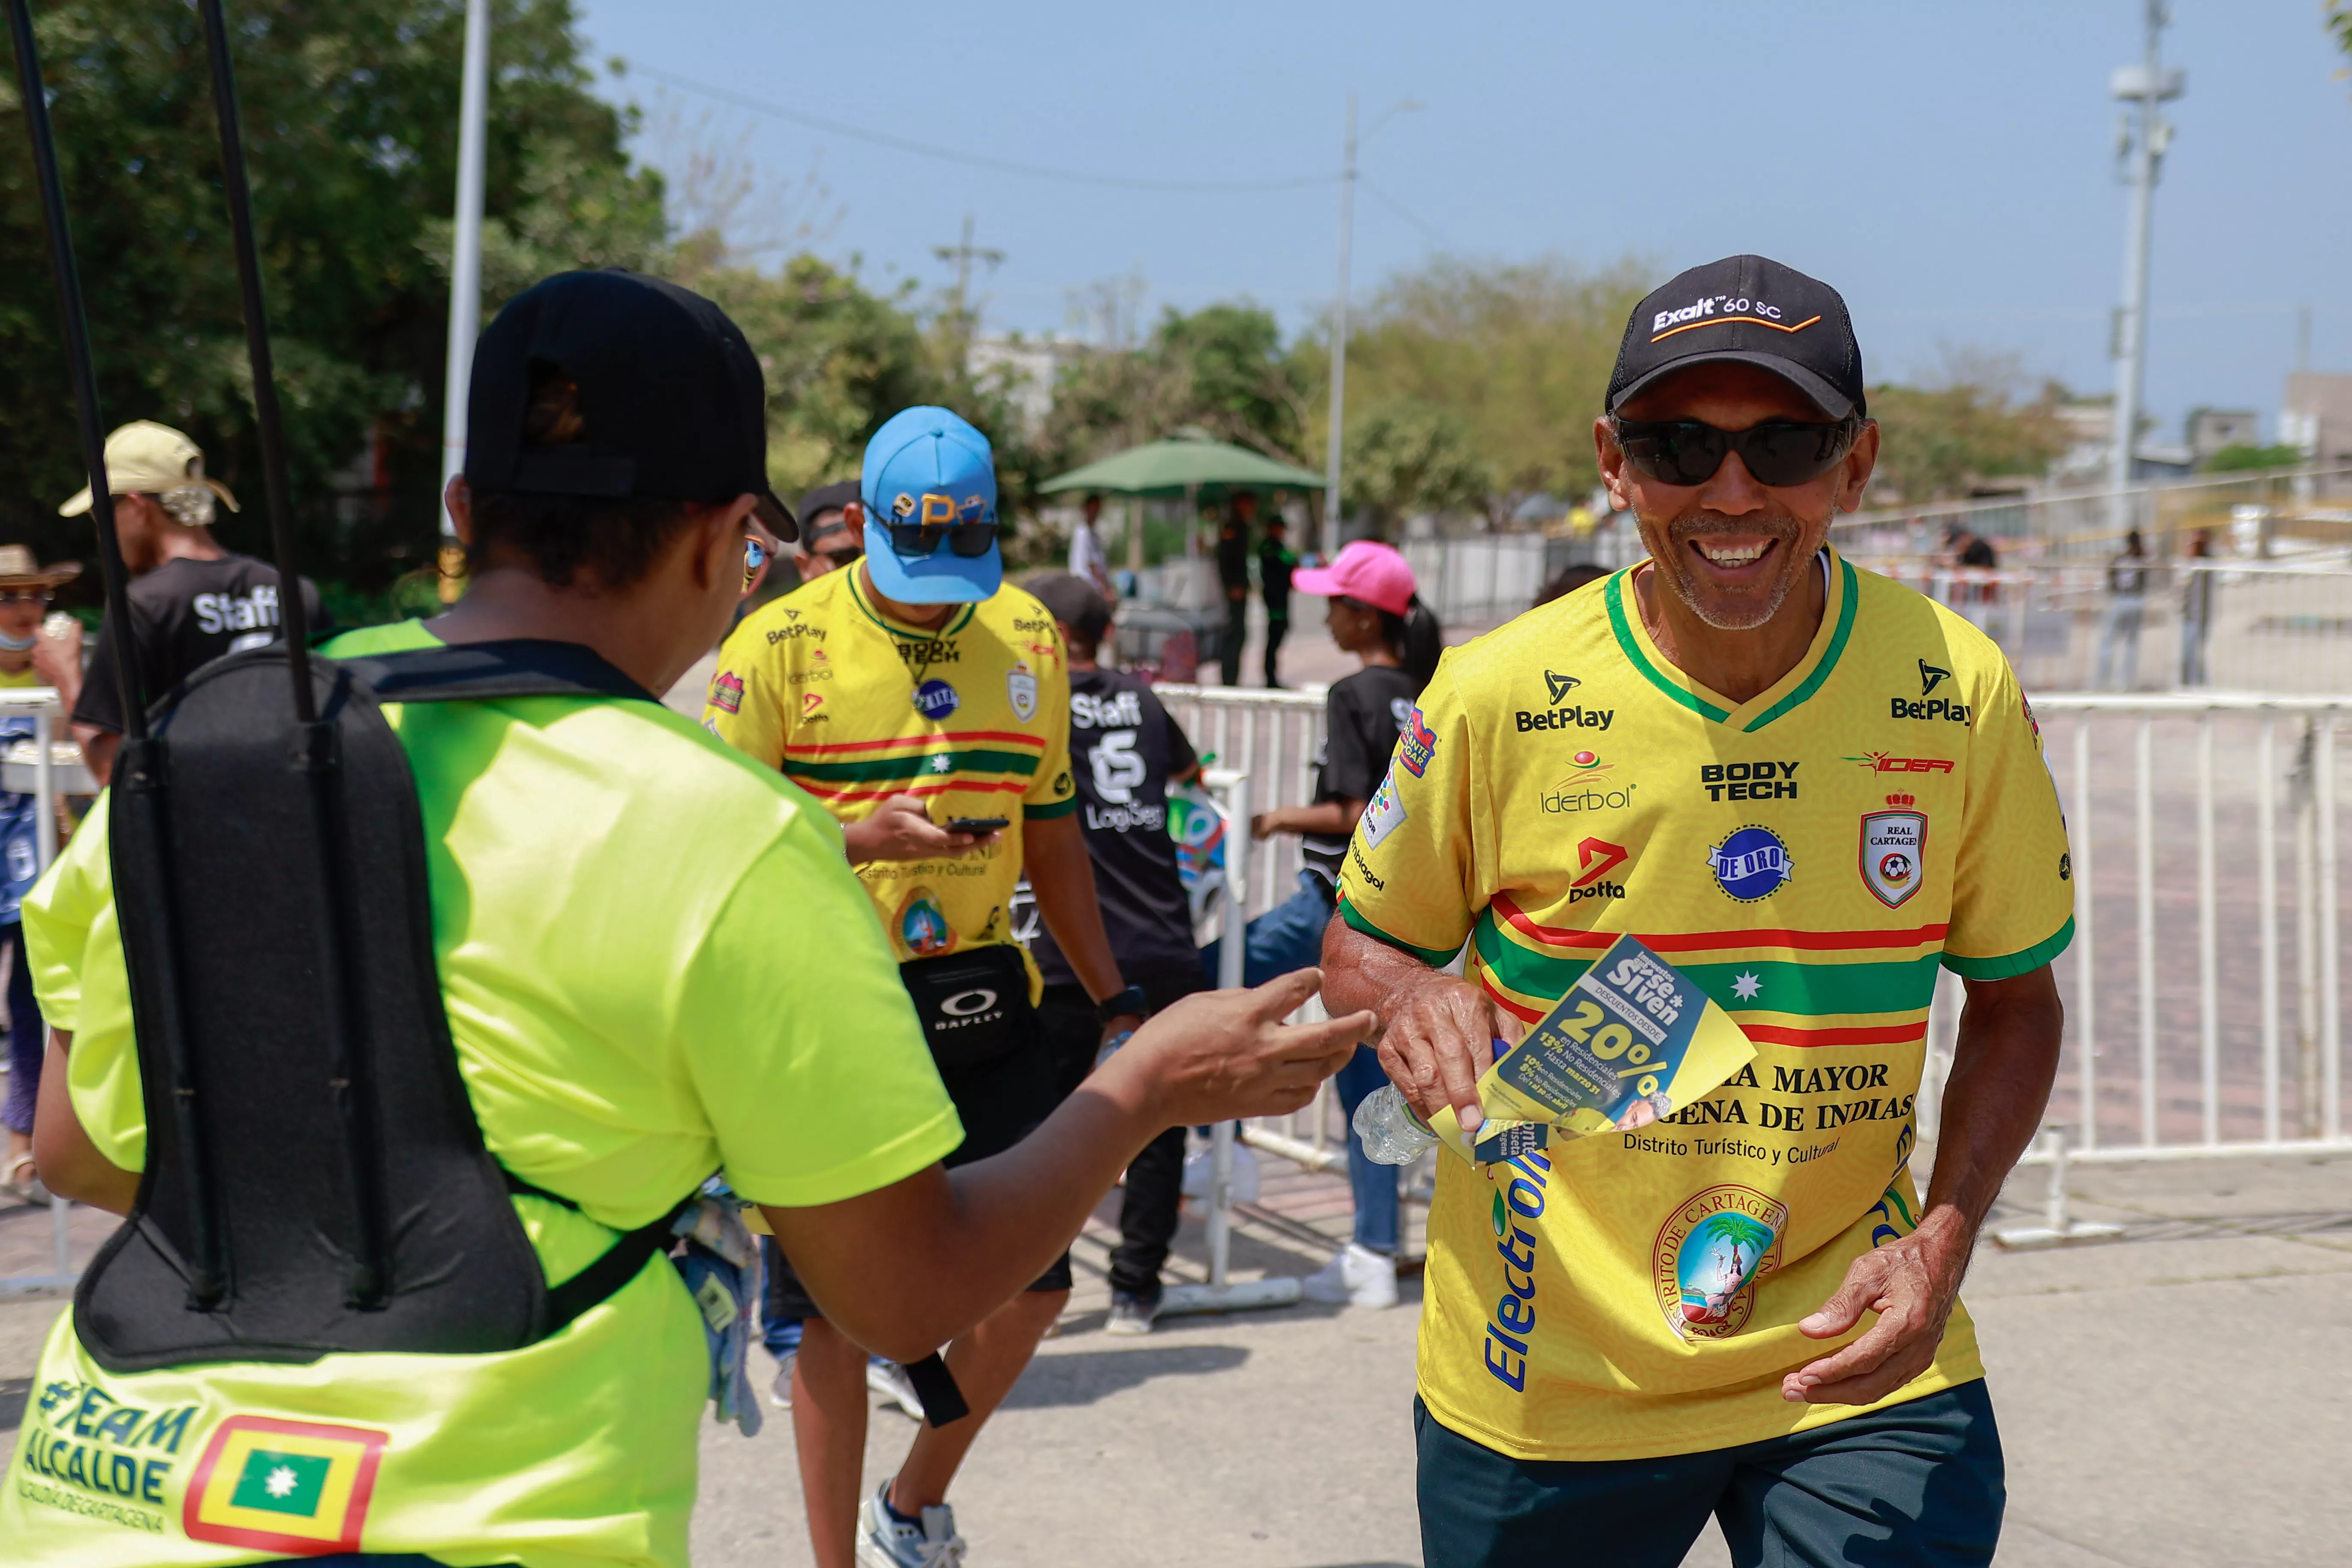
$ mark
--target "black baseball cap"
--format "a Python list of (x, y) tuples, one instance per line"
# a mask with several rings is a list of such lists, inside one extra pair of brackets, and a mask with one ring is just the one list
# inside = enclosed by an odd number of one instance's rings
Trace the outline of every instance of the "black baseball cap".
[[(803, 526), (804, 545), (814, 545), (822, 536), (840, 531), (850, 531), (845, 514), (847, 506), (860, 500), (860, 482), (855, 479), (820, 486), (806, 492), (800, 500), (794, 514)], [(835, 515), (820, 524), (815, 521), (827, 511)]]
[(1048, 573), (1030, 580), (1024, 585), (1060, 621), (1075, 629), (1081, 637), (1098, 640), (1112, 620), (1111, 606), (1093, 583), (1070, 573)]
[(1691, 365), (1727, 362), (1750, 363), (1771, 372), (1794, 385), (1832, 419), (1867, 416), (1860, 352), (1843, 300), (1832, 287), (1768, 258), (1742, 254), (1686, 270), (1643, 300), (1629, 320), (1608, 389), (1607, 408), (1612, 414), (1656, 381)]
[[(471, 371), (465, 474), (470, 486), (492, 491), (719, 502), (747, 492), (759, 497), (758, 515), (777, 539), (790, 542), (799, 535), (792, 513), (772, 491), (766, 472), (766, 395), (760, 363), (737, 325), (714, 302), (673, 283), (619, 268), (555, 274), (508, 302), (478, 342)], [(574, 445), (523, 449), (522, 437), (534, 376), (543, 369), (558, 370), (577, 385), (586, 437)]]

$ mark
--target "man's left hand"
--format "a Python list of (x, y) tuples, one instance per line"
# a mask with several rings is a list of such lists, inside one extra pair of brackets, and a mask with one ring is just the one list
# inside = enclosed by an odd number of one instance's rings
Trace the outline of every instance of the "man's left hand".
[(1790, 1402), (1862, 1406), (1875, 1403), (1928, 1370), (1940, 1343), (1973, 1247), (1973, 1230), (1953, 1208), (1932, 1211), (1913, 1234), (1854, 1258), (1840, 1289), (1816, 1312), (1799, 1321), (1800, 1331), (1814, 1339), (1834, 1338), (1851, 1331), (1866, 1311), (1877, 1313), (1877, 1321), (1854, 1342), (1784, 1377), (1782, 1397)]

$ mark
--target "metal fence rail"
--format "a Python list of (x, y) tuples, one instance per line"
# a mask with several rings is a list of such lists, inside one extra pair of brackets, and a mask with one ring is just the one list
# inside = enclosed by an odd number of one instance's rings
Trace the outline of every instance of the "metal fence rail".
[[(36, 849), (38, 867), (45, 871), (58, 851), (57, 801), (60, 771), (54, 757), (54, 732), (61, 707), (55, 689), (33, 688), (0, 694), (0, 718), (30, 716), (34, 723), (34, 756), (29, 764), (14, 761), (0, 762), (0, 784), (11, 793), (30, 793), (36, 795)], [(70, 1202), (52, 1194), (48, 1205), (51, 1223), (51, 1259), (48, 1272), (0, 1278), (0, 1297), (70, 1288), (79, 1276), (70, 1264)], [(26, 963), (20, 941), (13, 963)]]
[[(2337, 845), (2347, 780), (2337, 754), (2352, 732), (2352, 696), (2039, 694), (2032, 700), (2070, 829), (2077, 935), (2055, 966), (2067, 1009), (2061, 1068), (2048, 1115), (2071, 1126), (2073, 1159), (2114, 1161), (2350, 1150), (2343, 1111), (2345, 898)], [(1304, 803), (1311, 790), (1311, 760), (1322, 738), (1321, 694), (1164, 686), (1156, 689), (1200, 748), (1250, 773), (1260, 806)], [(1344, 1137), (1328, 1094), (1307, 1112), (1250, 1128), (1250, 1142), (1312, 1166), (1336, 1168)], [(1923, 1136), (1934, 1136), (1964, 988), (1948, 973), (1937, 991), (1919, 1114)], [(1298, 863), (1296, 839), (1285, 836), (1255, 847), (1245, 907), (1255, 915), (1290, 893)], [(2024, 1163), (2049, 1161), (2046, 1144)]]

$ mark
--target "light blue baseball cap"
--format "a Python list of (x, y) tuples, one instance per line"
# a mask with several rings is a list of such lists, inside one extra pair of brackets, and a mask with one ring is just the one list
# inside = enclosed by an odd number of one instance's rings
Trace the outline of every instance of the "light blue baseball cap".
[[(997, 494), (991, 444), (975, 427), (946, 408), (919, 405), (896, 414), (874, 435), (865, 452), (861, 480), (866, 563), (876, 587), (889, 598), (910, 604), (967, 603), (988, 599), (1000, 588), (1003, 568), (995, 530)], [(894, 541), (892, 524), (906, 528), (928, 524), (940, 531), (929, 553), (903, 554)], [(958, 554), (950, 534), (959, 527), (986, 526), (987, 548), (977, 555)]]

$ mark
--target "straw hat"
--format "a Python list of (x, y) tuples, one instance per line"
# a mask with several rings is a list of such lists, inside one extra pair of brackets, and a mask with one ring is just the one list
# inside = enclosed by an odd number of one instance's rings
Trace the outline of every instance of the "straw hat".
[[(152, 421), (135, 421), (119, 427), (108, 437), (103, 453), (110, 494), (166, 494), (193, 486), (207, 488), (234, 511), (240, 508), (226, 486), (205, 476), (203, 453), (193, 440), (176, 429)], [(60, 516), (79, 516), (91, 510), (91, 490), (86, 486), (59, 508)]]
[(51, 589), (78, 577), (83, 569), (78, 562), (55, 563), (45, 568), (39, 565), (33, 551), (24, 544), (0, 545), (0, 590), (29, 587)]

